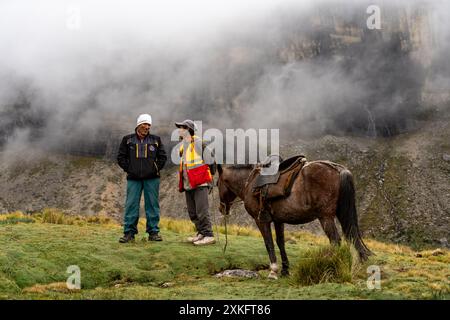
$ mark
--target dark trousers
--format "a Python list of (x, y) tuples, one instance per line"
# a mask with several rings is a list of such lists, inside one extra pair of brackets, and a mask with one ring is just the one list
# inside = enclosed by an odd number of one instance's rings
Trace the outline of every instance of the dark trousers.
[(185, 192), (186, 199), (189, 216), (191, 220), (194, 224), (196, 228), (197, 232), (205, 236), (213, 236), (213, 233), (210, 218), (209, 212), (208, 195), (208, 187), (198, 187), (198, 188), (191, 190)]

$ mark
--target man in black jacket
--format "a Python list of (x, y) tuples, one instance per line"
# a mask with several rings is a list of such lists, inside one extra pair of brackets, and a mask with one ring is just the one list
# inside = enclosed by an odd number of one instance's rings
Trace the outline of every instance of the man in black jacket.
[(139, 209), (142, 192), (144, 192), (145, 210), (147, 221), (146, 230), (149, 234), (149, 241), (162, 241), (159, 231), (160, 210), (159, 201), (160, 170), (164, 167), (167, 157), (164, 147), (159, 136), (150, 134), (150, 128), (152, 124), (152, 119), (150, 115), (146, 114), (141, 114), (138, 118), (135, 133), (124, 136), (121, 143), (118, 154), (117, 159), (119, 165), (127, 174), (127, 192), (124, 219), (124, 236), (118, 241), (122, 243), (133, 241), (135, 236), (138, 232)]

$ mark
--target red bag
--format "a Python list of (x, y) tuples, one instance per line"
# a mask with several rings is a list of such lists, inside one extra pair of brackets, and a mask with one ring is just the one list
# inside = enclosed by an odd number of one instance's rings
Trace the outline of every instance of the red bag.
[(188, 177), (191, 188), (195, 188), (200, 185), (205, 183), (209, 183), (212, 182), (212, 176), (210, 172), (209, 165), (205, 164), (198, 167), (192, 169), (188, 169), (187, 172)]

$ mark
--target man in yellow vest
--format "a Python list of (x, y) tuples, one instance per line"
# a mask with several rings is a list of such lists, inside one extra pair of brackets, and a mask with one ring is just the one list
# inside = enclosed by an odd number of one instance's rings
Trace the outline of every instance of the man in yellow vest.
[(203, 155), (203, 151), (207, 148), (201, 139), (193, 134), (196, 128), (195, 123), (191, 120), (186, 120), (174, 123), (179, 130), (179, 135), (182, 139), (182, 144), (180, 148), (180, 155), (181, 159), (179, 173), (179, 192), (185, 192), (187, 207), (190, 219), (194, 223), (197, 233), (196, 235), (188, 238), (188, 241), (198, 246), (203, 245), (214, 244), (215, 240), (210, 219), (208, 197), (209, 188), (212, 188), (214, 170), (215, 168), (213, 161), (211, 152), (207, 153), (212, 157), (205, 163)]

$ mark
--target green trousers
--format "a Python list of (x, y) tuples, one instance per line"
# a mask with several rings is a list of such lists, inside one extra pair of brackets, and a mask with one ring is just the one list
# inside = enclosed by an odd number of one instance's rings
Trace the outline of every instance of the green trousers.
[(138, 226), (140, 202), (142, 192), (144, 193), (145, 211), (147, 220), (146, 227), (146, 231), (149, 233), (155, 233), (159, 232), (160, 211), (159, 202), (159, 189), (160, 181), (159, 177), (154, 179), (142, 180), (127, 180), (127, 190), (124, 219), (124, 233), (138, 234), (137, 224)]

